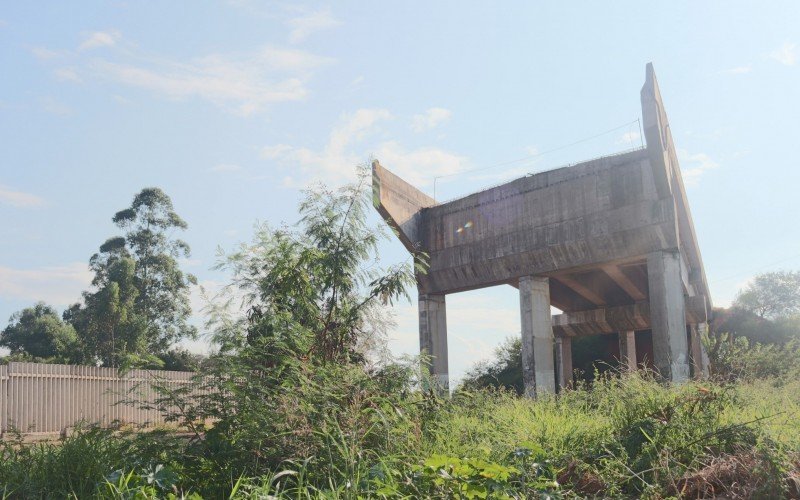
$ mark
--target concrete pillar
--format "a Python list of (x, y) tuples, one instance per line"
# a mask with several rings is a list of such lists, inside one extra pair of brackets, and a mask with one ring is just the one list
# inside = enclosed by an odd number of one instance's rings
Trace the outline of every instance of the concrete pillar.
[(558, 386), (560, 391), (571, 387), (573, 380), (572, 349), (572, 341), (571, 337), (559, 337), (555, 339), (556, 345), (556, 363)]
[(542, 394), (555, 392), (555, 379), (553, 349), (553, 334), (550, 309), (549, 278), (544, 277), (527, 276), (519, 279), (522, 340), (522, 366), (525, 395), (529, 397), (535, 397)]
[(651, 322), (654, 356), (654, 363), (661, 376), (676, 383), (682, 383), (689, 379), (689, 365), (685, 315), (685, 302), (680, 267), (680, 254), (676, 251), (658, 251), (647, 255)]
[(449, 383), (446, 308), (445, 295), (419, 294), (419, 323), (420, 353), (430, 357), (426, 366), (435, 390), (445, 393), (449, 393)]
[(696, 324), (689, 324), (689, 337), (690, 357), (692, 372), (692, 376), (694, 379), (698, 379), (702, 378), (702, 372), (703, 368), (702, 361), (702, 346), (697, 326)]
[(637, 371), (636, 343), (635, 338), (635, 331), (618, 331), (619, 340), (620, 362), (622, 371)]
[(705, 346), (702, 342), (703, 338), (708, 336), (708, 322), (705, 322), (697, 324), (697, 336), (699, 340), (700, 362), (700, 373), (701, 378), (707, 378), (709, 375), (710, 363)]

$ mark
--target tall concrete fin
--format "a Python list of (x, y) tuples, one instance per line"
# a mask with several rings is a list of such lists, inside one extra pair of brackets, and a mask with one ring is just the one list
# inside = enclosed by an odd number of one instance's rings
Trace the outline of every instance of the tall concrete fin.
[(694, 289), (693, 294), (705, 296), (708, 302), (707, 307), (710, 312), (712, 306), (704, 269), (677, 155), (673, 140), (669, 123), (652, 62), (646, 65), (646, 80), (641, 91), (642, 114), (644, 133), (656, 188), (660, 198), (672, 197), (674, 201), (678, 233), (678, 245), (688, 262), (690, 278)]
[(417, 189), (380, 165), (379, 160), (373, 160), (372, 165), (373, 187), (373, 204), (384, 219), (394, 230), (398, 237), (409, 252), (414, 253), (423, 250), (422, 246), (421, 209), (435, 205), (435, 200)]
[(672, 194), (672, 163), (670, 155), (674, 155), (674, 149), (668, 121), (652, 63), (648, 63), (646, 67), (646, 80), (641, 91), (642, 117), (644, 133), (648, 151), (653, 169), (654, 180), (660, 197), (664, 198)]

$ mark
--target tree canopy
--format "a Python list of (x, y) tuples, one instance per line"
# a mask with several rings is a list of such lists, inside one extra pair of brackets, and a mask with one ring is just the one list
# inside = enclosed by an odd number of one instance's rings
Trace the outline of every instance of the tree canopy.
[(78, 337), (74, 328), (61, 320), (56, 310), (43, 302), (39, 302), (32, 307), (26, 308), (12, 315), (6, 328), (0, 332), (0, 346), (7, 347), (10, 351), (13, 358), (44, 362), (70, 362), (80, 358), (80, 346)]
[(763, 318), (773, 320), (788, 317), (800, 313), (800, 271), (778, 271), (757, 275), (745, 289), (739, 292), (733, 304), (734, 306)]

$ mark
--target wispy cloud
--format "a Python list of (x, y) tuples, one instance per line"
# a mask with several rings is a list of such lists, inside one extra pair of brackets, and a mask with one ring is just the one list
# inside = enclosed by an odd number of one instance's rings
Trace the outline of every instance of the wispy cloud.
[(57, 68), (53, 73), (59, 81), (68, 81), (78, 83), (82, 81), (77, 72), (74, 68), (65, 67), (63, 68)]
[(678, 155), (682, 165), (681, 170), (683, 179), (687, 186), (693, 186), (698, 184), (701, 176), (710, 170), (718, 168), (720, 164), (704, 153), (689, 154), (686, 150), (679, 150)]
[(39, 196), (29, 193), (14, 190), (4, 185), (0, 184), (0, 203), (20, 208), (35, 208), (45, 205), (45, 200)]
[[(320, 150), (283, 144), (271, 145), (262, 149), (261, 154), (262, 158), (298, 167), (305, 178), (310, 178), (315, 181), (338, 182), (352, 178), (355, 166), (364, 160), (364, 152), (369, 151), (385, 165), (410, 182), (420, 185), (429, 185), (433, 176), (453, 173), (464, 168), (467, 158), (434, 148), (407, 149), (396, 141), (381, 141), (364, 144), (366, 139), (375, 136), (382, 123), (392, 119), (392, 114), (386, 109), (372, 108), (358, 110), (354, 113), (343, 115), (331, 131), (326, 145)], [(284, 180), (285, 185), (295, 186), (295, 179), (290, 177)], [(352, 146), (357, 143), (359, 147), (354, 151)]]
[(786, 66), (792, 66), (796, 64), (798, 60), (799, 53), (797, 44), (791, 43), (787, 41), (779, 48), (769, 54), (769, 57)]
[(98, 31), (89, 34), (84, 38), (83, 42), (79, 45), (78, 50), (81, 51), (89, 50), (102, 47), (109, 47), (114, 46), (121, 37), (120, 33), (117, 31)]
[(34, 47), (29, 50), (35, 57), (40, 60), (47, 60), (55, 58), (61, 54), (57, 51), (53, 50), (42, 47)]
[(428, 108), (424, 113), (418, 114), (413, 116), (411, 126), (412, 130), (419, 133), (432, 129), (449, 120), (452, 114), (450, 110), (438, 107)]
[(299, 43), (305, 40), (312, 34), (339, 26), (341, 22), (334, 18), (329, 7), (319, 10), (307, 12), (286, 21), (286, 25), (290, 28), (289, 39), (290, 43)]
[(72, 263), (61, 266), (45, 267), (34, 269), (18, 269), (0, 266), (0, 297), (9, 300), (25, 300), (36, 301), (41, 300), (57, 306), (65, 306), (80, 300), (82, 291), (88, 288), (92, 279), (92, 274), (85, 263)]
[(268, 104), (302, 100), (309, 94), (307, 82), (315, 70), (334, 62), (331, 58), (318, 56), (307, 51), (266, 46), (254, 54), (243, 55), (213, 54), (183, 62), (143, 57), (138, 64), (112, 62), (105, 60), (96, 60), (90, 64), (90, 72), (103, 79), (145, 89), (172, 99), (200, 98), (242, 115), (248, 115), (263, 110)]
[[(252, 52), (238, 53), (213, 53), (186, 59), (177, 59), (142, 52), (134, 43), (128, 43), (123, 49), (119, 31), (99, 31), (87, 35), (76, 51), (56, 51), (39, 47), (30, 50), (38, 59), (58, 61), (59, 65), (53, 72), (57, 80), (70, 82), (103, 81), (146, 90), (165, 98), (176, 100), (199, 99), (207, 101), (223, 109), (245, 116), (262, 111), (271, 104), (303, 100), (310, 94), (309, 83), (317, 71), (336, 62), (333, 58), (318, 55), (305, 50), (268, 45)], [(85, 52), (101, 47), (110, 48), (100, 57), (90, 57)]]

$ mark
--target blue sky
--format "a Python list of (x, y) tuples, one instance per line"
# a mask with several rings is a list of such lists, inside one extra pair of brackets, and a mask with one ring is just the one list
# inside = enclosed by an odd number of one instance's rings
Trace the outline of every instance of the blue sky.
[[(335, 4), (242, 1), (145, 2), (4, 2), (0, 12), (0, 327), (12, 313), (40, 298), (61, 308), (78, 299), (88, 282), (87, 260), (105, 238), (116, 233), (110, 219), (145, 185), (164, 188), (191, 227), (183, 236), (193, 248), (193, 258), (183, 264), (210, 290), (225, 282), (225, 275), (210, 270), (217, 247), (228, 248), (250, 237), (255, 221), (293, 222), (301, 188), (317, 180), (338, 185), (353, 178), (354, 166), (372, 157), (431, 194), (434, 177), (526, 158), (510, 165), (437, 180), (437, 199), (449, 199), (516, 176), (638, 146), (639, 94), (647, 61), (655, 64), (681, 163), (714, 303), (725, 306), (754, 273), (800, 267), (798, 125), (800, 110), (800, 8), (797, 2), (612, 2), (505, 2), (343, 2)], [(455, 378), (503, 339), (519, 332), (517, 290), (505, 287), (448, 296), (451, 372)], [(396, 352), (417, 351), (416, 304), (396, 306), (397, 324), (390, 343)], [(386, 241), (381, 258), (388, 263), (407, 258), (399, 241)], [(612, 130), (608, 133), (549, 154), (536, 154)]]

